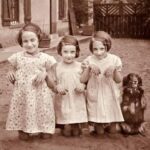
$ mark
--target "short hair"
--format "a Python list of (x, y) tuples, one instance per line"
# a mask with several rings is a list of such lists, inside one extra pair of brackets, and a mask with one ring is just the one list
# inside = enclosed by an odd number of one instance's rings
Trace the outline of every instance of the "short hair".
[(103, 43), (106, 49), (106, 51), (109, 51), (111, 47), (112, 43), (111, 37), (107, 32), (103, 31), (98, 31), (94, 33), (90, 41), (89, 48), (92, 53), (93, 53), (93, 42), (95, 41), (99, 41)]
[(23, 27), (19, 32), (18, 35), (17, 39), (18, 43), (22, 46), (22, 33), (25, 31), (30, 31), (36, 34), (38, 38), (39, 42), (41, 40), (42, 32), (39, 26), (33, 23), (29, 23), (24, 26)]
[(63, 37), (59, 43), (57, 47), (57, 51), (59, 55), (62, 55), (62, 47), (65, 45), (74, 45), (76, 48), (76, 54), (75, 58), (79, 57), (80, 49), (78, 40), (73, 36), (71, 35), (67, 35)]
[(138, 85), (139, 87), (142, 86), (142, 79), (138, 74), (134, 73), (129, 73), (128, 75), (123, 78), (123, 87), (129, 86), (130, 81), (134, 80), (133, 79), (133, 77), (136, 77), (138, 81)]

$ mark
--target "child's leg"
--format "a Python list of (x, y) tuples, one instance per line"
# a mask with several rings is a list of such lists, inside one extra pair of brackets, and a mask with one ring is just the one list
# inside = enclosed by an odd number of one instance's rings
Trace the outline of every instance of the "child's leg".
[(121, 125), (122, 133), (125, 134), (131, 134), (132, 130), (132, 128), (129, 124), (125, 123), (122, 123)]
[(28, 139), (29, 141), (29, 137), (30, 139), (29, 133), (24, 132), (20, 130), (19, 132), (18, 130), (19, 135), (19, 139), (27, 141)]
[(116, 133), (120, 131), (120, 127), (119, 127), (118, 123), (110, 123), (110, 125), (108, 127), (108, 132), (111, 133)]
[(61, 134), (66, 137), (70, 137), (71, 135), (71, 125), (69, 124), (68, 124), (64, 125), (64, 126), (61, 130)]
[(101, 135), (104, 134), (104, 128), (103, 123), (95, 123), (95, 131), (97, 135)]
[(76, 123), (78, 124), (71, 124), (72, 134), (74, 136), (80, 136), (82, 133), (80, 126), (80, 124)]

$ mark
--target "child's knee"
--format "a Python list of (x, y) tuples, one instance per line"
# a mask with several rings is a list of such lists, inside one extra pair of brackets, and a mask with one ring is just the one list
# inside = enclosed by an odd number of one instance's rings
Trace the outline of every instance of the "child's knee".
[(82, 133), (81, 129), (80, 124), (72, 124), (71, 127), (72, 136), (80, 136)]
[(70, 137), (71, 135), (71, 125), (67, 124), (68, 125), (64, 125), (64, 126), (61, 130), (61, 134), (66, 137)]
[(102, 123), (96, 123), (95, 126), (95, 131), (97, 135), (105, 134), (104, 133), (104, 127)]
[(122, 132), (128, 134), (129, 134), (133, 131), (132, 130), (131, 126), (125, 123), (122, 123), (121, 126)]
[(107, 127), (107, 131), (110, 133), (116, 133), (120, 132), (120, 127), (118, 123), (109, 123), (111, 124)]

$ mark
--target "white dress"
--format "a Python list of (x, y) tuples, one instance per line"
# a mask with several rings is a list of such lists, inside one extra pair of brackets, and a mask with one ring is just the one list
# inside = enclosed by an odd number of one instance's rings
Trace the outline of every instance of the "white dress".
[(108, 53), (106, 57), (104, 59), (100, 60), (96, 59), (95, 55), (89, 56), (83, 61), (87, 61), (90, 64), (94, 64), (98, 66), (102, 73), (97, 76), (91, 73), (90, 76), (90, 78), (87, 85), (87, 101), (88, 117), (89, 121), (99, 123), (104, 123), (119, 122), (124, 121), (121, 110), (120, 105), (120, 91), (118, 86), (119, 85), (115, 83), (112, 78), (108, 78), (104, 76), (104, 73), (109, 66), (113, 66), (122, 68), (122, 64), (120, 58), (112, 54)]
[(57, 94), (55, 98), (55, 104), (56, 120), (57, 124), (65, 124), (82, 123), (87, 122), (87, 113), (86, 104), (85, 93), (79, 93), (75, 91), (75, 87), (76, 88), (78, 84), (82, 84), (80, 82), (80, 76), (83, 70), (81, 68), (81, 63), (77, 62), (70, 66), (71, 65), (66, 65), (62, 62), (61, 62), (57, 64), (56, 69), (56, 79), (58, 84), (60, 84), (68, 91), (66, 95)]
[(40, 71), (41, 69), (45, 69), (49, 67), (55, 63), (56, 61), (53, 56), (50, 56), (46, 54), (41, 52), (35, 56), (29, 56), (25, 55), (25, 52), (19, 52), (15, 54), (14, 54), (8, 58), (8, 60), (16, 69), (15, 77), (16, 79), (14, 86), (13, 96), (10, 103), (10, 107), (7, 121), (6, 125), (6, 129), (9, 130), (21, 130), (28, 133), (35, 133), (39, 132), (48, 133), (54, 133), (55, 127), (55, 122), (54, 107), (50, 89), (48, 87), (46, 83), (47, 82), (44, 82), (40, 85), (37, 87), (32, 84), (34, 79)]

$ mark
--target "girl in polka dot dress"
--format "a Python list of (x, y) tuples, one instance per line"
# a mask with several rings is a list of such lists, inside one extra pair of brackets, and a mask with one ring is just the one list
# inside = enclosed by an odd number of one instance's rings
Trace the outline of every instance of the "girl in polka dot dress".
[(8, 77), (11, 83), (13, 83), (14, 87), (13, 95), (10, 103), (10, 107), (6, 127), (7, 130), (17, 130), (19, 134), (19, 138), (23, 140), (29, 140), (31, 134), (39, 134), (41, 138), (49, 138), (54, 133), (55, 125), (55, 120), (53, 104), (51, 93), (50, 89), (49, 89), (45, 80), (47, 73), (51, 67), (56, 61), (53, 57), (39, 51), (38, 47), (41, 36), (41, 29), (36, 25), (31, 23), (24, 26), (20, 31), (18, 35), (18, 42), (23, 48), (25, 50), (14, 54), (8, 58), (8, 62), (12, 65), (12, 70), (8, 73)]

